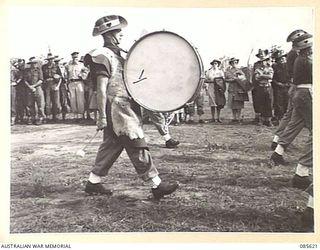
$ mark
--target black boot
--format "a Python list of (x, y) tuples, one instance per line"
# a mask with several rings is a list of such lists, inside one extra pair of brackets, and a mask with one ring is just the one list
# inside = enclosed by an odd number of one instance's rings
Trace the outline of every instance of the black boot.
[(297, 188), (302, 190), (306, 190), (312, 182), (309, 178), (309, 176), (303, 176), (303, 177), (296, 174), (295, 174), (292, 179), (292, 187)]
[(107, 189), (100, 183), (98, 183), (94, 184), (89, 181), (88, 180), (85, 188), (85, 192), (91, 195), (94, 194), (111, 195), (112, 195), (112, 190)]
[(276, 165), (288, 165), (288, 163), (284, 160), (283, 156), (275, 152), (274, 151), (271, 157), (271, 161)]
[(154, 188), (151, 189), (153, 194), (154, 198), (158, 200), (162, 198), (166, 195), (168, 195), (174, 192), (178, 187), (179, 186), (178, 183), (168, 184), (166, 184), (164, 183), (162, 181), (158, 187), (154, 189)]
[(276, 142), (272, 142), (271, 147), (272, 150), (274, 151), (276, 148), (278, 144)]
[(167, 140), (165, 144), (166, 148), (177, 148), (177, 147), (180, 143), (180, 142), (175, 140), (171, 138), (170, 140), (169, 138), (168, 142)]

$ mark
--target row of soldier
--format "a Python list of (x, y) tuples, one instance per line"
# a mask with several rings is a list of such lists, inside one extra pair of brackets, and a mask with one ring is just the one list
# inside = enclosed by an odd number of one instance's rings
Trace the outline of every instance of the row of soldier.
[[(206, 78), (204, 86), (194, 102), (188, 104), (182, 109), (175, 112), (173, 123), (177, 124), (183, 122), (194, 123), (196, 107), (199, 123), (204, 123), (204, 100), (207, 93), (212, 118), (208, 122), (222, 123), (220, 113), (226, 104), (232, 111), (232, 118), (231, 123), (240, 123), (242, 119), (241, 111), (244, 107), (244, 102), (249, 101), (248, 91), (252, 90), (253, 107), (255, 112), (254, 123), (268, 126), (277, 125), (286, 111), (289, 97), (288, 93), (293, 72), (292, 52), (285, 54), (283, 50), (275, 49), (271, 51), (259, 49), (257, 55), (258, 61), (251, 67), (239, 67), (239, 59), (233, 57), (228, 60), (229, 66), (224, 71), (221, 67), (221, 60), (215, 58), (209, 63), (213, 66), (205, 72)], [(67, 113), (71, 111), (75, 120), (85, 119), (92, 120), (91, 113), (96, 121), (97, 115), (96, 93), (91, 81), (89, 69), (83, 65), (83, 61), (78, 52), (72, 52), (72, 60), (68, 63), (61, 64), (61, 59), (49, 53), (46, 59), (47, 63), (43, 65), (32, 56), (26, 66), (23, 58), (13, 62), (11, 73), (11, 124), (18, 124), (24, 123), (40, 125), (49, 121), (56, 122), (59, 116), (65, 121)]]
[(91, 83), (88, 68), (83, 65), (78, 52), (71, 53), (72, 59), (69, 63), (63, 65), (60, 58), (49, 53), (46, 59), (47, 63), (43, 65), (35, 57), (31, 57), (27, 63), (22, 59), (17, 60), (12, 64), (11, 75), (11, 124), (20, 124), (24, 123), (40, 125), (49, 121), (56, 122), (60, 115), (62, 120), (66, 120), (66, 115), (71, 111), (75, 120), (85, 119), (92, 120), (91, 113), (94, 112), (94, 117), (96, 120), (96, 106), (94, 97), (95, 92)]

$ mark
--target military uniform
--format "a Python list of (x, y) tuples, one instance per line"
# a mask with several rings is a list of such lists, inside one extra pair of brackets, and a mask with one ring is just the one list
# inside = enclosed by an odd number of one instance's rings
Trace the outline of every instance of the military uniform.
[(273, 91), (274, 97), (274, 112), (275, 116), (278, 120), (282, 119), (283, 116), (287, 110), (288, 105), (289, 97), (288, 91), (290, 86), (290, 78), (287, 72), (287, 64), (278, 62), (273, 65), (274, 75), (272, 81), (272, 85), (274, 92)]
[[(279, 138), (283, 132), (288, 124), (291, 118), (293, 107), (292, 103), (292, 99), (294, 95), (296, 89), (296, 85), (292, 84), (293, 78), (293, 68), (294, 62), (298, 55), (298, 53), (295, 49), (291, 49), (289, 53), (288, 51), (287, 58), (287, 73), (291, 83), (288, 92), (288, 102), (287, 109), (284, 115), (281, 120), (279, 125), (275, 133)], [(302, 128), (302, 126), (300, 130), (300, 131), (297, 130), (297, 134), (299, 134)]]
[(100, 146), (98, 151), (92, 173), (99, 176), (105, 176), (115, 161), (125, 148), (137, 172), (142, 179), (147, 180), (158, 175), (158, 172), (154, 165), (149, 151), (144, 138), (140, 109), (139, 105), (133, 101), (126, 90), (122, 74), (124, 60), (108, 48), (102, 48), (92, 51), (86, 55), (85, 60), (90, 66), (90, 71), (94, 82), (97, 82), (97, 77), (101, 75), (109, 77), (107, 92), (107, 103), (106, 112), (107, 126), (104, 130), (104, 137), (103, 142)]
[(48, 63), (42, 66), (43, 75), (44, 79), (44, 86), (43, 84), (45, 95), (45, 111), (48, 116), (52, 114), (54, 119), (56, 118), (57, 114), (59, 114), (61, 110), (60, 96), (60, 92), (58, 88), (57, 89), (58, 83), (55, 81), (54, 76), (56, 74), (61, 75), (59, 68), (56, 64), (52, 62), (53, 63)]
[(82, 62), (74, 62), (70, 61), (69, 64), (67, 64), (66, 68), (68, 80), (68, 87), (70, 95), (70, 101), (71, 109), (72, 113), (77, 114), (84, 114), (85, 108), (84, 86), (83, 78), (81, 78), (81, 74), (82, 74), (85, 68)]
[(256, 93), (257, 103), (261, 116), (261, 117), (266, 120), (264, 121), (266, 125), (270, 125), (268, 121), (265, 119), (271, 119), (272, 115), (272, 111), (271, 100), (272, 102), (271, 93), (271, 83), (273, 76), (274, 72), (272, 68), (273, 67), (260, 65), (254, 72), (254, 76), (257, 82)]
[[(44, 108), (45, 104), (44, 99), (44, 94), (41, 85), (40, 85), (36, 87), (34, 93), (32, 90), (28, 89), (28, 106), (30, 110), (31, 116), (34, 122), (37, 118), (42, 119), (45, 117)], [(25, 69), (24, 74), (24, 79), (31, 87), (36, 84), (37, 84), (39, 80), (43, 80), (43, 74), (41, 69), (37, 67), (33, 68), (29, 68)]]

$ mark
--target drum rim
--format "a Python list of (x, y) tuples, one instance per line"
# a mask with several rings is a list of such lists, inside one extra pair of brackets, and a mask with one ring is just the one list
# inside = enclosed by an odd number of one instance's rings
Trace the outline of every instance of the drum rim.
[[(148, 110), (155, 112), (172, 112), (182, 108), (188, 103), (194, 101), (201, 89), (203, 85), (205, 79), (204, 72), (204, 68), (202, 60), (198, 51), (196, 47), (191, 44), (190, 42), (180, 35), (176, 33), (175, 32), (162, 30), (163, 31), (157, 31), (151, 32), (142, 36), (132, 45), (127, 54), (123, 69), (123, 73), (122, 71), (125, 86), (131, 98), (142, 107)], [(179, 107), (173, 109), (167, 110), (159, 110), (153, 109), (144, 105), (140, 101), (133, 97), (132, 93), (129, 87), (128, 86), (128, 81), (126, 72), (127, 70), (128, 59), (130, 56), (133, 50), (141, 40), (145, 39), (147, 37), (159, 33), (166, 33), (175, 35), (179, 37), (185, 41), (191, 47), (194, 52), (198, 62), (200, 73), (200, 77), (198, 82), (198, 86), (194, 94), (189, 101)]]

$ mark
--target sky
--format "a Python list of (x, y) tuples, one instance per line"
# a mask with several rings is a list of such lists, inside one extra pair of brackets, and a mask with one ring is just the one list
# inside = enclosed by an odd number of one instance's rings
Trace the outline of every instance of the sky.
[(95, 21), (104, 15), (115, 14), (121, 15), (127, 19), (128, 25), (124, 30), (124, 35), (121, 47), (129, 51), (135, 40), (139, 39), (142, 33), (163, 30), (174, 32), (188, 40), (199, 52), (205, 68), (209, 68), (211, 59), (226, 56), (234, 56), (240, 58), (240, 65), (245, 66), (251, 50), (255, 49), (250, 61), (258, 59), (254, 56), (259, 48), (265, 49), (277, 44), (286, 51), (290, 50), (291, 44), (286, 42), (287, 35), (296, 29), (303, 29), (310, 33), (314, 32), (314, 14), (312, 8), (295, 7), (257, 8), (121, 8), (99, 7), (35, 7), (11, 6), (8, 13), (8, 24), (9, 56), (27, 59), (32, 56), (47, 55), (49, 46), (54, 55), (59, 55), (66, 61), (70, 61), (70, 54), (74, 51), (78, 51), (82, 55), (95, 48), (102, 46), (102, 36), (93, 37), (92, 32)]

